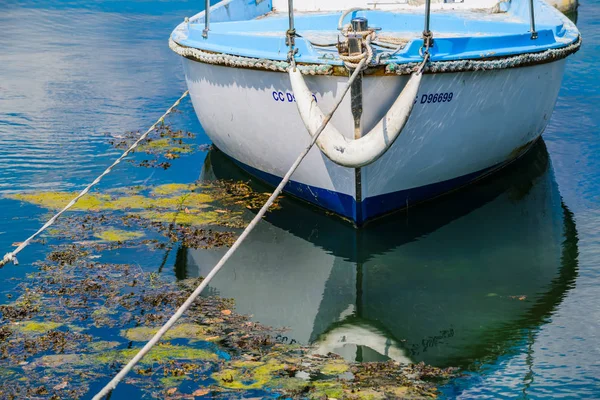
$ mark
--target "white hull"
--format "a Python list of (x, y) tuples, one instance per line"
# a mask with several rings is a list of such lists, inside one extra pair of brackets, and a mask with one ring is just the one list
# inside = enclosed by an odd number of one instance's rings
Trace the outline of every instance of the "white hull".
[[(424, 76), (413, 112), (402, 134), (387, 153), (373, 164), (361, 169), (359, 179), (356, 170), (335, 165), (315, 147), (293, 176), (294, 183), (287, 188), (291, 193), (361, 223), (366, 219), (434, 197), (463, 185), (518, 157), (541, 135), (552, 114), (561, 84), (566, 59), (527, 67), (489, 71), (433, 74)], [(194, 108), (207, 134), (219, 149), (264, 179), (273, 181), (283, 176), (310, 139), (294, 102), (288, 75), (283, 73), (217, 66), (184, 59), (185, 74)], [(407, 82), (408, 76), (365, 76), (363, 82), (363, 131), (368, 132), (384, 115)], [(306, 78), (308, 86), (314, 93), (322, 110), (329, 111), (348, 78), (336, 76), (311, 76)], [(348, 95), (331, 122), (345, 135), (353, 139), (353, 121)], [(442, 102), (422, 101), (435, 94), (442, 94)]]

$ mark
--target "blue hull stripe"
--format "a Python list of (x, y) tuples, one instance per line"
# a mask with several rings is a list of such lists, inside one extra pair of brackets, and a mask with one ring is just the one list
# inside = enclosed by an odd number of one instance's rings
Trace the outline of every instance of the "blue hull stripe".
[(368, 220), (392, 211), (405, 208), (409, 205), (411, 205), (431, 199), (465, 186), (482, 177), (500, 168), (507, 164), (502, 164), (463, 176), (440, 182), (419, 187), (367, 198), (362, 203), (362, 215), (364, 219), (361, 223)]
[[(287, 184), (284, 190), (286, 193), (333, 212), (354, 221), (357, 225), (361, 225), (368, 220), (406, 207), (441, 195), (468, 184), (507, 164), (502, 164), (449, 180), (414, 188), (367, 198), (358, 204), (352, 196), (292, 181)], [(239, 167), (263, 181), (273, 186), (277, 186), (281, 181), (280, 177), (261, 171), (237, 161), (233, 160)]]

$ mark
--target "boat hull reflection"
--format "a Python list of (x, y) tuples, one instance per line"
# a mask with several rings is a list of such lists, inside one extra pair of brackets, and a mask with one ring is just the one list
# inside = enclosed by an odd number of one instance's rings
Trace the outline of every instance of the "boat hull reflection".
[[(544, 144), (540, 141), (526, 157), (500, 175), (455, 195), (357, 230), (293, 200), (283, 200), (282, 209), (272, 212), (261, 222), (228, 264), (211, 283), (212, 290), (222, 296), (234, 298), (239, 312), (253, 315), (255, 320), (268, 325), (289, 328), (282, 340), (287, 342), (314, 343), (317, 352), (334, 351), (349, 359), (361, 361), (393, 359), (403, 362), (424, 362), (439, 366), (464, 366), (502, 353), (523, 335), (523, 330), (539, 326), (554, 310), (575, 280), (577, 247), (575, 227), (570, 213), (561, 201)], [(207, 159), (202, 179), (250, 179), (221, 154), (212, 152)], [(225, 251), (218, 250), (187, 251), (185, 267), (187, 276), (205, 276)]]

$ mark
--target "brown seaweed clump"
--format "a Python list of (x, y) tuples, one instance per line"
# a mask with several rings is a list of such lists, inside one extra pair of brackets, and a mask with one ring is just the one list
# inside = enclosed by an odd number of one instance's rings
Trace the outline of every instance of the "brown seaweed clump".
[[(198, 151), (206, 151), (211, 147), (207, 145), (195, 146), (191, 141), (196, 138), (193, 133), (181, 130), (173, 129), (169, 124), (162, 124), (157, 127), (154, 135), (143, 142), (136, 149), (136, 153), (144, 154), (151, 157), (139, 160), (139, 157), (127, 161), (139, 167), (168, 169), (172, 166), (171, 161), (179, 158), (183, 155), (187, 155), (192, 154)], [(109, 140), (109, 144), (118, 149), (125, 150), (131, 146), (140, 136), (142, 132), (128, 132), (117, 138), (114, 137)]]

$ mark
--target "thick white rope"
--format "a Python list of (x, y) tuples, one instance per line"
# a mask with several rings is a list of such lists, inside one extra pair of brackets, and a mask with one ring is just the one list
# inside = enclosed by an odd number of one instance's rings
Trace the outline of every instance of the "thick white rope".
[(145, 355), (159, 342), (162, 337), (181, 317), (188, 309), (209, 283), (225, 264), (252, 231), (282, 191), (291, 178), (293, 174), (310, 151), (338, 108), (354, 81), (361, 72), (364, 64), (366, 60), (363, 60), (355, 70), (332, 110), (324, 119), (320, 127), (312, 138), (311, 142), (302, 152), (285, 175), (280, 183), (264, 205), (232, 246), (204, 279), (201, 283), (175, 313), (152, 338), (134, 357), (104, 388), (93, 397), (93, 400), (99, 400), (108, 395)]
[(169, 115), (180, 103), (188, 94), (186, 90), (183, 95), (142, 135), (137, 140), (132, 146), (128, 149), (109, 167), (73, 199), (60, 211), (49, 220), (36, 232), (23, 242), (13, 251), (6, 254), (0, 262), (0, 268), (10, 262), (18, 263), (16, 256), (20, 252), (31, 243), (31, 241), (49, 227), (64, 213), (72, 207), (95, 186), (101, 181), (103, 177), (110, 173), (115, 166), (116, 166), (134, 150), (141, 142), (145, 140), (150, 133), (155, 130), (160, 123), (164, 123), (165, 117)]
[[(424, 51), (424, 58), (420, 67), (412, 75), (397, 98), (381, 120), (367, 133), (356, 139), (349, 139), (339, 132), (333, 124), (329, 124), (317, 142), (318, 148), (333, 162), (346, 168), (359, 168), (372, 164), (387, 152), (402, 133), (412, 113), (423, 76), (423, 71), (430, 57), (430, 52)], [(304, 78), (299, 71), (290, 70), (289, 75), (298, 110), (306, 128), (311, 136), (316, 132), (325, 116), (313, 98), (312, 92), (308, 87)]]

